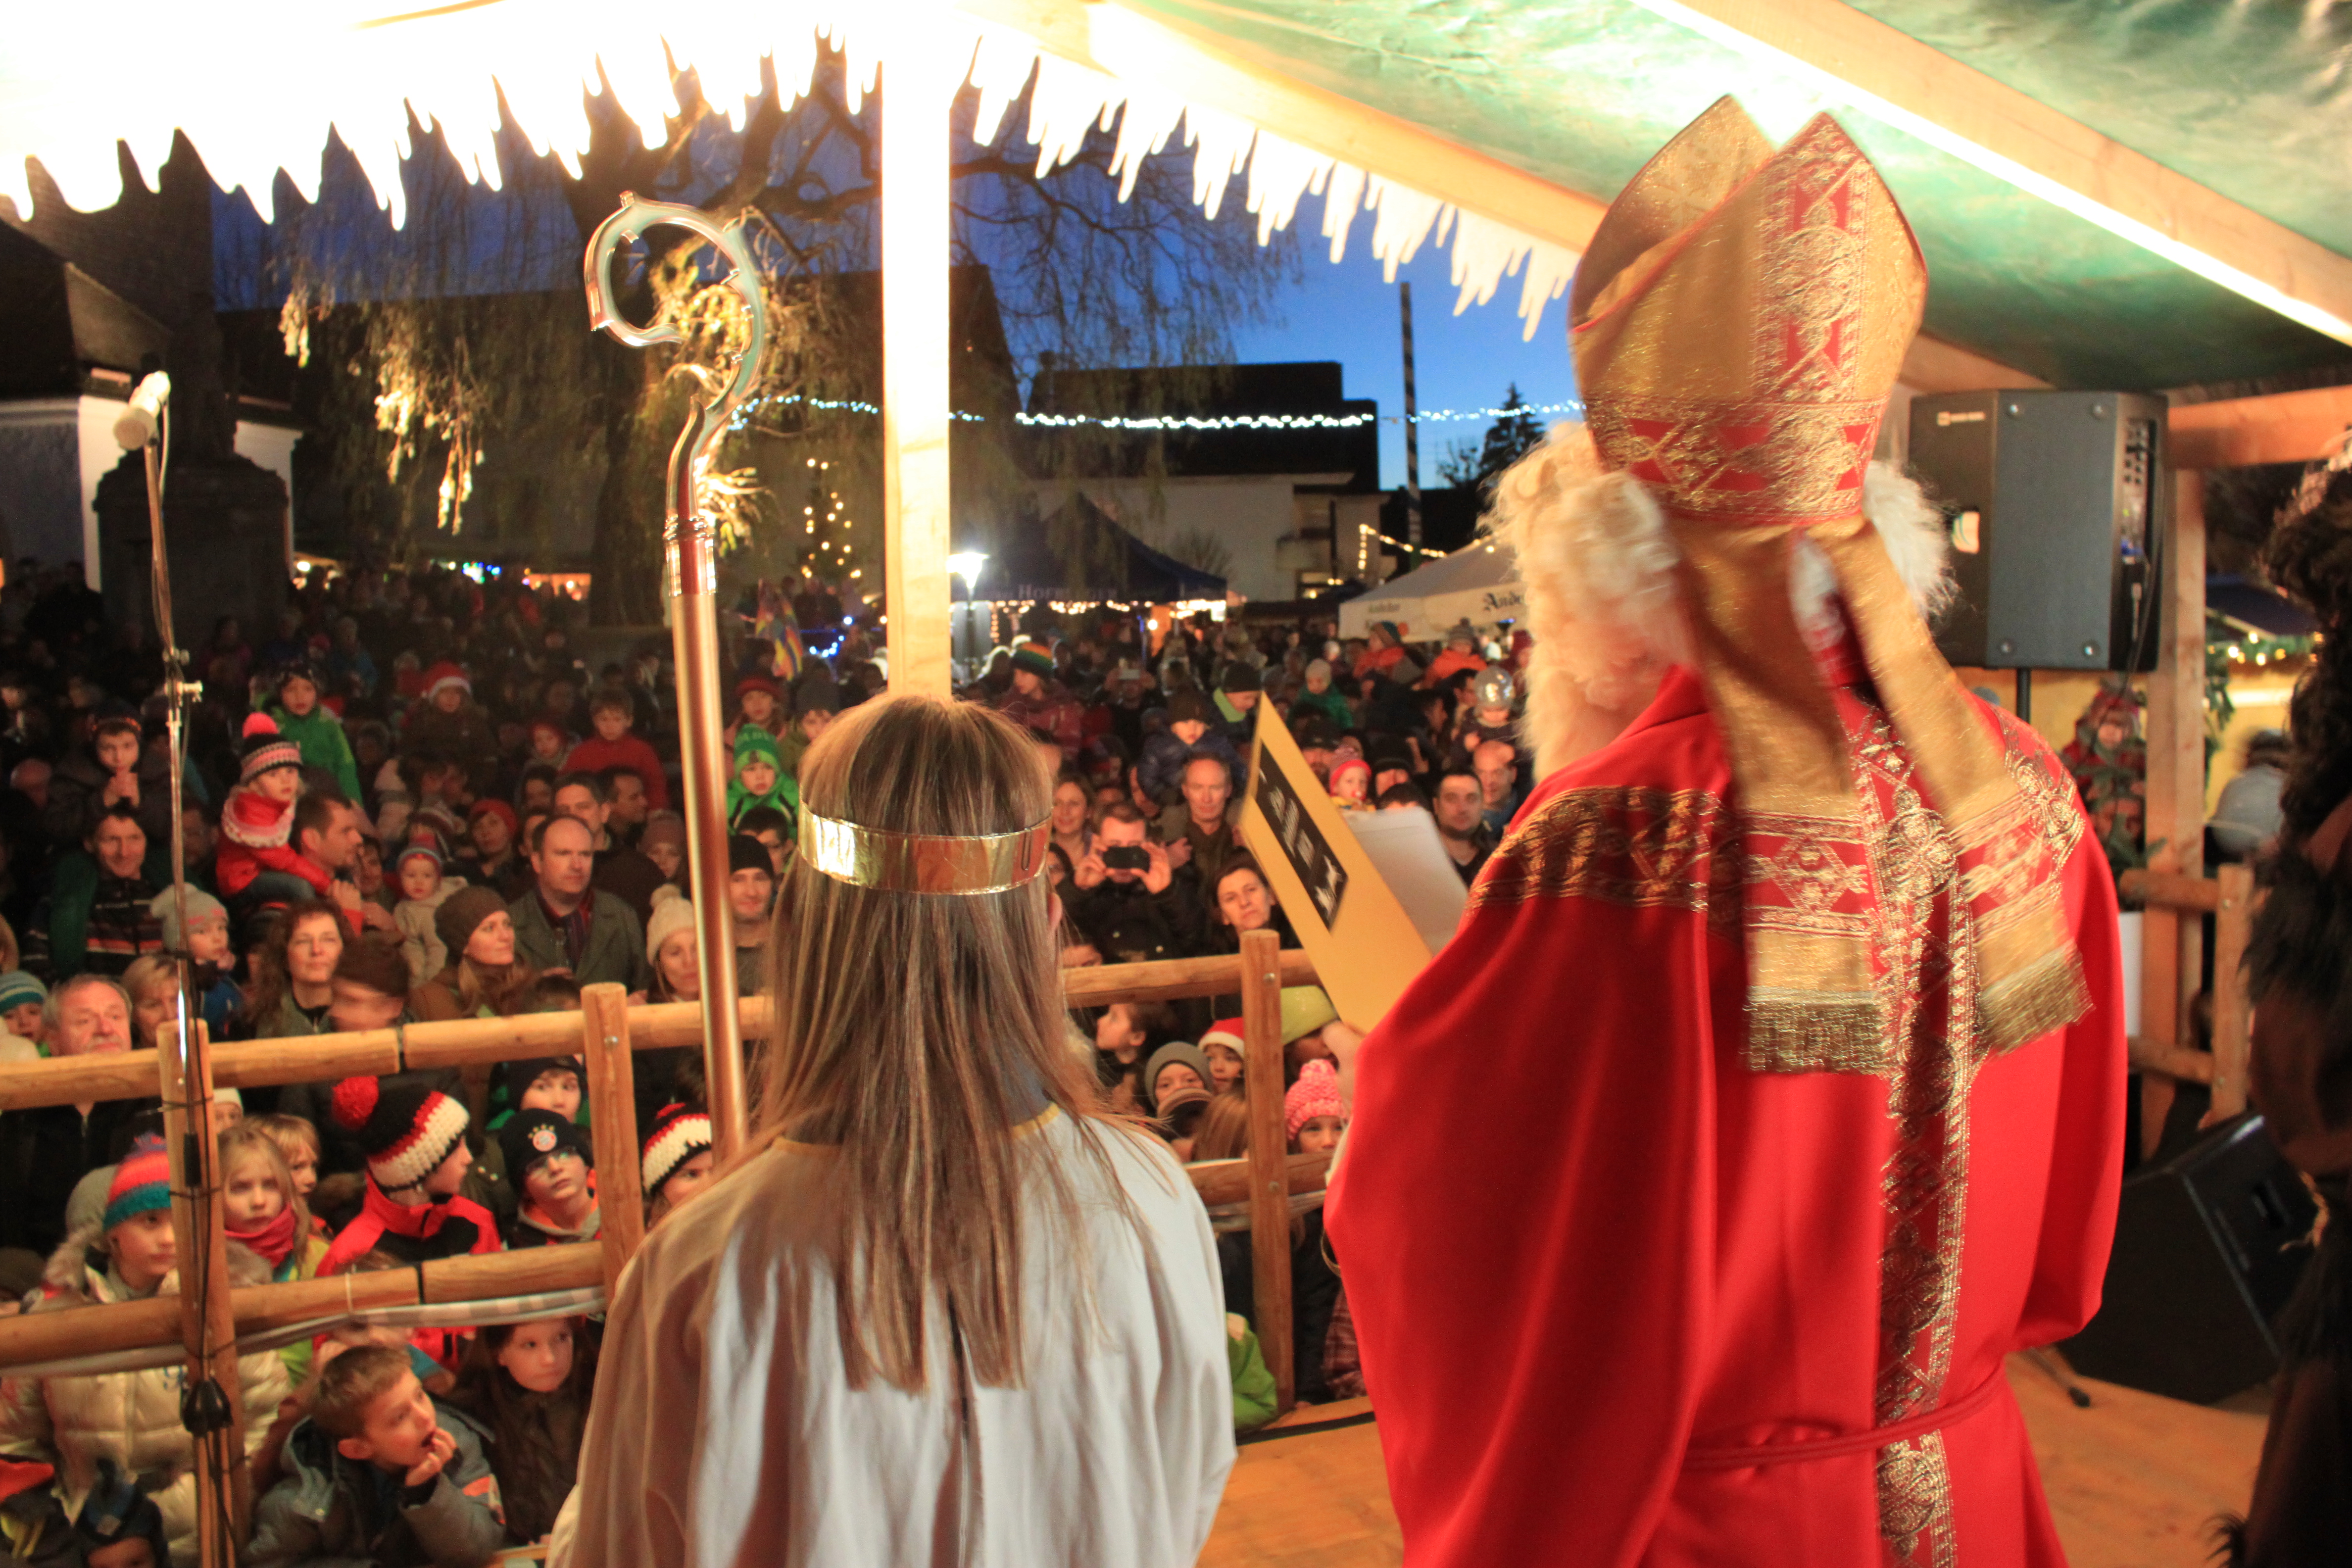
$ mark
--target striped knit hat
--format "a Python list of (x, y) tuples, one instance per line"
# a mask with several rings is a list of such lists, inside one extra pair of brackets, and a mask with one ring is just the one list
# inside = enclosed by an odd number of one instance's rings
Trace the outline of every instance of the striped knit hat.
[(658, 1196), (665, 1184), (696, 1155), (714, 1148), (712, 1125), (707, 1113), (675, 1103), (665, 1107), (657, 1115), (651, 1134), (644, 1142), (641, 1166), (644, 1192), (648, 1200)]
[(1013, 648), (1013, 663), (1016, 668), (1042, 677), (1053, 677), (1056, 671), (1056, 661), (1054, 648), (1049, 643), (1035, 637), (1025, 637)]
[(162, 1140), (150, 1133), (136, 1140), (131, 1152), (115, 1170), (100, 1221), (101, 1231), (109, 1231), (141, 1213), (168, 1209), (171, 1200), (168, 1158)]
[(250, 784), (264, 772), (281, 767), (299, 768), (302, 761), (299, 744), (282, 735), (274, 721), (266, 713), (255, 712), (246, 720), (238, 749), (240, 757), (240, 783)]
[(412, 1082), (389, 1084), (373, 1077), (353, 1077), (338, 1083), (331, 1100), (335, 1121), (357, 1140), (366, 1159), (371, 1178), (386, 1194), (419, 1187), (452, 1152), (467, 1130), (469, 1116), (462, 1103), (425, 1085)]

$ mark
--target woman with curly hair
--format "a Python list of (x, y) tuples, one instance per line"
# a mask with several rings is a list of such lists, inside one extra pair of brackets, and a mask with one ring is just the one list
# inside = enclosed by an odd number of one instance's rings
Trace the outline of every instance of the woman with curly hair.
[(2278, 847), (2259, 871), (2269, 894), (2257, 911), (2249, 957), (2255, 1004), (2250, 1094), (2278, 1145), (2338, 1216), (2324, 1226), (2318, 1249), (2279, 1324), (2283, 1358), (2253, 1496), (2245, 1519), (2225, 1521), (2226, 1561), (2248, 1568), (2336, 1560), (2352, 1532), (2352, 1234), (2341, 1215), (2352, 1167), (2352, 671), (2341, 651), (2352, 635), (2352, 473), (2337, 472), (2279, 527), (2269, 549), (2273, 580), (2308, 605), (2320, 623), (2321, 646), (2289, 709), (2294, 753), (2282, 795)]

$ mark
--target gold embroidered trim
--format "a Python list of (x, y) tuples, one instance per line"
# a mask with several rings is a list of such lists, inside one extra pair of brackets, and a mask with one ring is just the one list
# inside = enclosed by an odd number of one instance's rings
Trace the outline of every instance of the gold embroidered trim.
[(1739, 861), (1722, 800), (1705, 791), (1612, 786), (1570, 790), (1546, 803), (1509, 835), (1483, 869), (1468, 899), (1471, 906), (1518, 903), (1536, 899), (1582, 898), (1626, 907), (1660, 907), (1703, 913), (1719, 934), (1737, 935), (1739, 917)]

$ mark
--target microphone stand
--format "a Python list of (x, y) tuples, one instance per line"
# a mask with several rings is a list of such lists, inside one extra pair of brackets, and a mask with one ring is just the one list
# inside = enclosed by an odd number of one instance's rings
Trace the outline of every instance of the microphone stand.
[(163, 662), (168, 742), (172, 888), (181, 946), (172, 952), (179, 1006), (159, 1043), (159, 1064), (172, 1164), (184, 1340), (190, 1363), (181, 1402), (181, 1422), (196, 1441), (199, 1560), (205, 1568), (233, 1568), (249, 1514), (250, 1478), (245, 1468), (244, 1426), (231, 1296), (227, 1287), (227, 1241), (211, 1112), (212, 1083), (206, 1028), (194, 1016), (191, 964), (184, 946), (187, 930), (184, 815), (186, 708), (202, 687), (187, 678), (188, 654), (176, 644), (163, 510), (169, 383), (160, 373), (142, 382), (116, 433), (126, 447), (136, 441), (142, 454), (151, 521), (152, 601)]

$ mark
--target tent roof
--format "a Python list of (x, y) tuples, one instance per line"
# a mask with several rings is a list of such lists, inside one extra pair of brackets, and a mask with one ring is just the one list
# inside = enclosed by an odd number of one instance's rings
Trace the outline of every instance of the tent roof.
[[(1720, 94), (1734, 93), (1769, 134), (1787, 135), (1817, 110), (1831, 109), (1879, 165), (1917, 232), (1931, 269), (1927, 331), (2057, 384), (2147, 389), (2249, 377), (2352, 361), (2351, 350), (1824, 93), (1821, 81), (1668, 19), (1680, 6), (1629, 0), (1128, 0), (1138, 8), (1197, 34), (1216, 34), (1255, 62), (1443, 134), (1549, 181), (1606, 201), (1648, 156)], [(2352, 121), (2352, 83), (2339, 68), (2352, 40), (2352, 8), (2294, 5), (2116, 5), (2103, 0), (1857, 0), (1853, 8), (2326, 247), (2352, 254), (2352, 170), (2340, 154)]]
[(1523, 617), (1525, 612), (1513, 555), (1497, 545), (1479, 542), (1378, 586), (1339, 606), (1342, 636), (1361, 636), (1376, 622), (1394, 621), (1406, 641), (1433, 641), (1462, 620), (1483, 626)]
[[(1226, 579), (1180, 563), (1144, 544), (1081, 493), (1041, 521), (1018, 524), (982, 566), (978, 597), (992, 601), (1062, 601), (1166, 604), (1226, 597)], [(951, 580), (958, 597), (963, 596), (961, 577)]]

